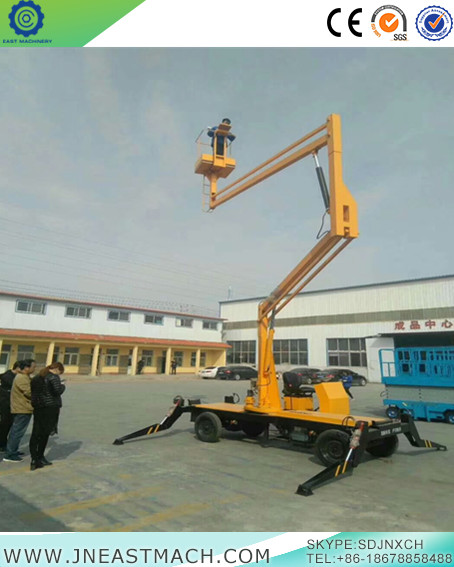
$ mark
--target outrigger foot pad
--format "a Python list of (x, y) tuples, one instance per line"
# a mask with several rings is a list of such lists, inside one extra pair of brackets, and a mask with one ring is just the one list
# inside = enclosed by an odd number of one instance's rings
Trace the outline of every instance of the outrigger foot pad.
[(114, 440), (113, 445), (123, 445), (123, 441), (120, 439), (115, 439), (115, 442)]
[(296, 491), (296, 495), (308, 496), (313, 495), (313, 489), (314, 489), (330, 481), (331, 480), (339, 478), (344, 475), (351, 475), (354, 467), (353, 462), (349, 460), (335, 464), (329, 466), (308, 480), (304, 483), (299, 485)]

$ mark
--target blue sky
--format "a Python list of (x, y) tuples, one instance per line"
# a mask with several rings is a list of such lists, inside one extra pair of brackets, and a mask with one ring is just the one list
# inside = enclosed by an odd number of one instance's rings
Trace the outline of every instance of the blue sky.
[(267, 295), (314, 245), (323, 210), (311, 160), (301, 162), (207, 215), (201, 212), (201, 178), (193, 173), (197, 133), (228, 115), (237, 138), (232, 149), (239, 165), (232, 178), (241, 175), (325, 121), (333, 111), (342, 115), (344, 147), (344, 180), (358, 203), (360, 238), (330, 265), (307, 289), (336, 287), (452, 273), (452, 243), (454, 115), (451, 108), (454, 89), (453, 57), (451, 49), (303, 49), (45, 49), (0, 51), (1, 116), (0, 157), (0, 232), (2, 237), (0, 289), (14, 289), (141, 301), (156, 301), (170, 309), (182, 304), (213, 308), (230, 293), (233, 298)]

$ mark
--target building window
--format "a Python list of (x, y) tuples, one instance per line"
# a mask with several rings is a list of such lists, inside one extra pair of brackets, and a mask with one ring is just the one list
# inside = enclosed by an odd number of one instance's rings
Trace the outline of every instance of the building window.
[(195, 367), (196, 365), (197, 352), (191, 352), (190, 365), (191, 367)]
[(18, 348), (17, 356), (17, 360), (20, 361), (32, 358), (34, 358), (34, 346), (32, 345), (19, 345)]
[(5, 366), (9, 366), (10, 357), (12, 346), (8, 344), (3, 344), (2, 347), (0, 357), (0, 365)]
[(177, 327), (181, 327), (192, 328), (193, 324), (193, 319), (191, 318), (177, 318), (176, 321), (176, 325)]
[(308, 365), (308, 343), (307, 339), (284, 339), (282, 340), (274, 340), (273, 345), (273, 350), (275, 362), (277, 364)]
[(60, 347), (56, 345), (57, 346), (54, 346), (53, 356), (52, 359), (52, 363), (58, 362), (59, 361), (60, 351)]
[(256, 340), (250, 341), (226, 341), (232, 348), (227, 351), (227, 363), (234, 364), (242, 363), (255, 364), (256, 360)]
[(184, 354), (182, 351), (175, 351), (173, 357), (177, 364), (177, 366), (181, 367), (183, 366)]
[(142, 357), (141, 357), (144, 363), (144, 366), (153, 366), (153, 361), (154, 351), (152, 350), (143, 350), (142, 353)]
[(205, 367), (206, 365), (206, 352), (201, 352), (200, 355), (200, 366)]
[(367, 367), (367, 363), (365, 339), (359, 338), (346, 339), (327, 339), (328, 357), (328, 365), (330, 366)]
[(65, 349), (64, 360), (63, 364), (65, 365), (72, 366), (78, 366), (79, 364), (79, 348), (73, 347), (66, 347)]
[(145, 314), (144, 317), (144, 323), (147, 324), (163, 325), (164, 318), (162, 315), (152, 314)]
[(66, 306), (66, 309), (65, 316), (69, 317), (73, 317), (84, 318), (89, 319), (91, 316), (91, 308), (82, 306)]
[(108, 312), (108, 320), (129, 322), (130, 318), (130, 312), (114, 310), (112, 310)]
[(217, 325), (219, 324), (215, 321), (203, 321), (202, 327), (203, 329), (212, 330), (217, 330)]
[(44, 315), (46, 310), (46, 303), (40, 302), (20, 300), (17, 300), (16, 307), (16, 312), (36, 314), (40, 314)]
[(113, 367), (118, 366), (119, 356), (119, 350), (117, 349), (108, 349), (106, 350), (105, 361), (105, 366), (109, 367)]

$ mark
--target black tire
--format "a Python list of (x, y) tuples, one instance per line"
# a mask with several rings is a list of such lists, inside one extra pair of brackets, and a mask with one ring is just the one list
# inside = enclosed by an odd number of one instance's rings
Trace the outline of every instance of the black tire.
[(241, 426), (243, 431), (248, 437), (255, 438), (259, 436), (264, 432), (265, 428), (266, 427), (264, 423), (258, 422), (243, 422)]
[(368, 453), (375, 457), (389, 457), (397, 450), (399, 442), (397, 434), (392, 436), (386, 437), (382, 439), (378, 443), (371, 446), (366, 449)]
[(323, 431), (317, 438), (315, 442), (315, 452), (320, 461), (326, 466), (336, 464), (342, 461), (346, 458), (349, 449), (350, 435), (344, 431), (333, 429), (328, 429), (330, 430)]
[(204, 442), (214, 443), (218, 441), (221, 434), (222, 429), (222, 425), (221, 421), (217, 415), (211, 412), (204, 412), (197, 417), (195, 421), (195, 433), (198, 439)]
[(241, 380), (241, 378), (240, 374), (234, 374), (233, 378), (236, 382), (237, 381)]
[(450, 410), (449, 410), (444, 413), (445, 421), (447, 423), (454, 424), (454, 411)]
[(364, 378), (361, 378), (360, 381), (360, 386), (364, 386), (362, 387), (366, 386), (367, 382), (368, 381)]
[(387, 407), (385, 412), (387, 416), (391, 419), (399, 419), (401, 414), (401, 411), (399, 407), (393, 405)]

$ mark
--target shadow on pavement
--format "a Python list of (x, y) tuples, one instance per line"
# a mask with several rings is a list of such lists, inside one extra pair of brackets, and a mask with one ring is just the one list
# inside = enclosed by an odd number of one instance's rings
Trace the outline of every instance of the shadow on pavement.
[(0, 531), (5, 532), (64, 532), (73, 531), (64, 524), (44, 514), (37, 508), (17, 495), (5, 488), (0, 486), (0, 500), (1, 504), (0, 527)]
[(66, 443), (62, 443), (50, 441), (49, 443), (50, 449), (49, 453), (45, 456), (50, 460), (63, 460), (70, 455), (80, 449), (82, 445), (82, 441), (75, 441)]

